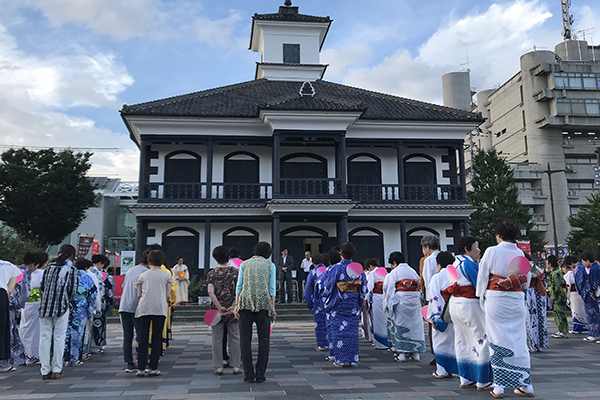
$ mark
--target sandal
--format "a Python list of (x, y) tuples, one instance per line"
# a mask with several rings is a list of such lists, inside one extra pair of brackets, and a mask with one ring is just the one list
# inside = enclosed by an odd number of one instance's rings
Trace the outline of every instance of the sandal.
[(459, 388), (463, 389), (467, 389), (476, 388), (476, 382), (471, 382), (471, 383), (464, 385), (459, 385)]
[(520, 388), (516, 388), (515, 390), (514, 388), (514, 394), (525, 397), (533, 397), (535, 396), (533, 392), (530, 393), (526, 392)]
[(8, 367), (10, 368), (0, 370), (0, 373), (11, 372), (18, 370), (13, 366)]
[(451, 374), (441, 375), (436, 372), (433, 372), (432, 375), (435, 379), (443, 379), (450, 378), (451, 376)]
[(490, 389), (493, 385), (494, 384), (490, 382), (490, 383), (486, 384), (488, 385), (482, 386), (477, 386), (477, 390), (480, 391), (485, 391)]

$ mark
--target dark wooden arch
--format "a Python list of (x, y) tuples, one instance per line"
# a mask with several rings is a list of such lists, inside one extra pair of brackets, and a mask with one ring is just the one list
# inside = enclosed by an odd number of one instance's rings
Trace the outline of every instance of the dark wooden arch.
[[(354, 261), (362, 263), (370, 258), (378, 258), (382, 265), (385, 265), (384, 241), (383, 243), (384, 236), (382, 232), (375, 228), (366, 226), (356, 228), (348, 233), (349, 241), (355, 245), (357, 252)], [(359, 240), (360, 236), (356, 236), (354, 235), (362, 231), (368, 231), (376, 234), (378, 236), (363, 236), (363, 239)]]
[(418, 228), (413, 228), (407, 231), (407, 237), (411, 235), (413, 233), (417, 231), (426, 231), (432, 233), (433, 235), (440, 236), (439, 232), (431, 228), (425, 227), (416, 227)]
[[(182, 226), (178, 226), (169, 229), (162, 233), (162, 244), (166, 257), (166, 264), (169, 268), (176, 262), (175, 258), (180, 255), (184, 257), (184, 262), (188, 267), (190, 275), (196, 275), (200, 273), (200, 268), (198, 264), (199, 254), (199, 232), (192, 228)], [(191, 236), (169, 236), (172, 232), (183, 231), (193, 234)]]
[[(245, 226), (235, 226), (224, 231), (222, 235), (222, 241), (223, 245), (230, 248), (234, 247), (240, 252), (240, 258), (245, 259), (252, 258), (254, 247), (259, 241), (259, 232), (253, 229)], [(228, 236), (234, 231), (244, 231), (249, 233), (253, 236)]]
[(290, 233), (297, 231), (305, 230), (314, 232), (324, 237), (329, 237), (329, 236), (328, 232), (320, 228), (309, 226), (297, 226), (295, 227), (291, 227), (281, 231), (280, 234), (281, 236), (285, 236)]

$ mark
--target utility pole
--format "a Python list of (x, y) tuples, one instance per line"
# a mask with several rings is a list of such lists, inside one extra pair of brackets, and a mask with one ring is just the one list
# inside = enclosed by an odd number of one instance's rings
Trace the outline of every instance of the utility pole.
[(558, 255), (558, 244), (555, 213), (553, 195), (552, 178), (552, 174), (560, 172), (566, 172), (563, 170), (551, 170), (549, 162), (547, 165), (547, 170), (543, 171), (548, 175), (549, 183), (549, 187), (551, 207), (552, 221), (553, 231), (553, 235), (555, 254)]
[(570, 40), (572, 37), (571, 30), (571, 26), (573, 22), (573, 17), (570, 13), (569, 9), (571, 4), (571, 0), (561, 0), (561, 9), (562, 13), (563, 27), (562, 34), (565, 40)]

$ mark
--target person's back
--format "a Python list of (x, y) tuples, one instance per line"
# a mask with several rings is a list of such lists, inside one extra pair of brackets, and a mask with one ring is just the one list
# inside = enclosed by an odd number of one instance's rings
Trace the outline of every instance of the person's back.
[(268, 260), (259, 256), (255, 256), (243, 262), (239, 270), (243, 272), (243, 281), (239, 295), (238, 310), (248, 310), (253, 312), (257, 312), (268, 309), (270, 316), (274, 308), (269, 291), (269, 280), (272, 263)]

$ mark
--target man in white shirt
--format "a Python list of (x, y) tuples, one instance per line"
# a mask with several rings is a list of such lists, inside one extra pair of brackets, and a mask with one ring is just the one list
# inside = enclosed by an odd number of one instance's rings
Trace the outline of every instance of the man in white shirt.
[[(430, 235), (426, 235), (421, 240), (422, 251), (425, 258), (423, 268), (422, 277), (425, 286), (424, 291), (426, 297), (429, 290), (429, 284), (432, 276), (438, 273), (436, 257), (440, 251), (440, 241), (438, 236)], [(428, 333), (431, 351), (433, 355), (432, 326), (430, 322)], [(430, 365), (436, 365), (435, 358), (435, 354), (433, 359), (430, 363)]]
[(299, 292), (299, 301), (302, 302), (303, 298), (304, 288), (302, 284), (310, 272), (310, 268), (313, 264), (310, 251), (305, 251), (305, 257), (302, 261), (298, 273), (298, 278)]

